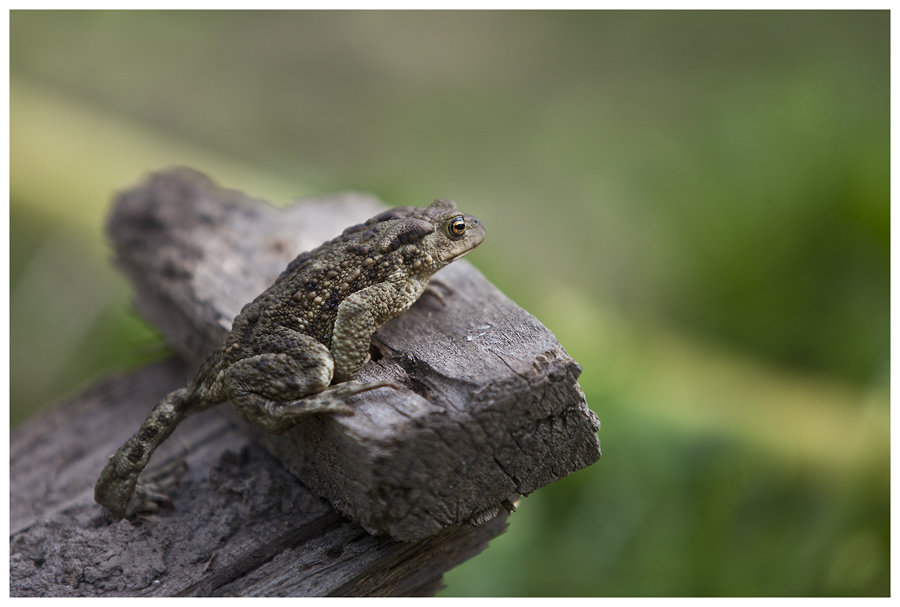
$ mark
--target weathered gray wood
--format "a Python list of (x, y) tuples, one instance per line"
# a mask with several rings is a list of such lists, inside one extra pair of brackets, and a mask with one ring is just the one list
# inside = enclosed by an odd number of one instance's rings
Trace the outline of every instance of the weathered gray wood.
[(153, 462), (184, 458), (188, 467), (173, 495), (174, 510), (136, 520), (116, 522), (93, 501), (93, 483), (107, 456), (132, 433), (150, 404), (183, 383), (192, 366), (174, 359), (100, 383), (81, 396), (32, 418), (12, 432), (10, 466), (10, 595), (15, 596), (230, 596), (425, 595), (435, 592), (442, 572), (476, 554), (505, 527), (505, 516), (479, 527), (454, 526), (425, 541), (406, 543), (372, 536), (335, 512), (327, 502), (317, 497), (224, 417), (211, 410), (188, 419), (158, 451)]
[[(11, 594), (15, 596), (192, 595), (418, 595), (434, 593), (444, 571), (474, 555), (505, 528), (503, 502), (597, 459), (596, 418), (588, 411), (575, 380), (579, 371), (544, 327), (497, 292), (474, 270), (460, 263), (441, 273), (443, 300), (430, 296), (380, 331), (364, 379), (391, 378), (410, 387), (410, 392), (384, 403), (358, 398), (354, 418), (318, 418), (279, 439), (260, 437), (287, 466), (370, 530), (426, 539), (407, 543), (371, 535), (341, 516), (288, 473), (215, 410), (188, 419), (158, 451), (150, 468), (182, 456), (189, 467), (173, 497), (175, 510), (132, 522), (115, 522), (92, 499), (92, 485), (107, 456), (131, 434), (152, 405), (167, 392), (183, 383), (202, 357), (219, 342), (242, 304), (263, 289), (297, 251), (311, 247), (381, 208), (372, 198), (352, 194), (310, 200), (282, 212), (218, 187), (193, 171), (177, 170), (157, 175), (143, 188), (124, 194), (110, 224), (122, 266), (135, 282), (138, 306), (190, 362), (166, 362), (105, 382), (63, 406), (46, 411), (13, 431), (11, 439)], [(468, 519), (491, 520), (474, 528), (457, 523)]]
[[(272, 436), (247, 423), (245, 429), (312, 489), (368, 531), (406, 541), (423, 539), (457, 524), (490, 520), (517, 498), (598, 460), (597, 418), (588, 408), (577, 380), (581, 370), (544, 326), (497, 290), (466, 261), (454, 263), (435, 275), (441, 296), (425, 296), (407, 312), (383, 326), (373, 341), (373, 359), (360, 373), (361, 380), (391, 380), (406, 387), (404, 391), (377, 390), (353, 397), (354, 416), (309, 418), (284, 434)], [(120, 264), (136, 286), (136, 305), (185, 359), (198, 364), (222, 342), (240, 308), (268, 286), (293, 257), (378, 212), (383, 204), (367, 195), (347, 194), (304, 200), (282, 210), (214, 185), (207, 177), (183, 168), (155, 174), (143, 185), (119, 196), (109, 227)]]

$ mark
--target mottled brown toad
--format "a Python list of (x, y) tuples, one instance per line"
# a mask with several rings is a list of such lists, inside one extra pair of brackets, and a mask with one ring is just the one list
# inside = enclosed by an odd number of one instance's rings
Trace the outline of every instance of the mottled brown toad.
[(158, 403), (136, 433), (110, 459), (95, 485), (95, 500), (121, 519), (143, 510), (153, 510), (167, 498), (151, 483), (137, 481), (155, 449), (168, 437), (180, 421), (191, 414), (229, 399), (247, 418), (271, 432), (282, 432), (304, 416), (316, 413), (353, 414), (345, 399), (357, 393), (384, 387), (398, 388), (390, 382), (361, 383), (352, 379), (368, 360), (371, 336), (385, 322), (408, 309), (424, 291), (432, 274), (480, 245), (486, 232), (477, 218), (460, 212), (452, 200), (439, 199), (426, 208), (402, 207), (391, 209), (344, 231), (340, 236), (294, 259), (270, 287), (240, 311), (223, 346), (211, 355), (187, 386), (169, 394)]

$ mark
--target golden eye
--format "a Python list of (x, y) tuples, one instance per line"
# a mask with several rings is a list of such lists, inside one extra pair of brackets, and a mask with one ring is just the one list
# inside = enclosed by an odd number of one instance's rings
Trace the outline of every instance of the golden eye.
[(457, 217), (449, 222), (447, 229), (449, 235), (454, 238), (458, 238), (464, 235), (466, 228), (466, 223), (463, 217)]

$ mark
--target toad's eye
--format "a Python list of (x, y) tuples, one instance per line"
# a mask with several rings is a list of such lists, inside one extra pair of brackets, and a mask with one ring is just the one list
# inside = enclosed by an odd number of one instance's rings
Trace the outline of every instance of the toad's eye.
[(447, 229), (449, 235), (453, 238), (459, 238), (463, 236), (466, 230), (466, 223), (463, 217), (457, 217), (449, 222)]

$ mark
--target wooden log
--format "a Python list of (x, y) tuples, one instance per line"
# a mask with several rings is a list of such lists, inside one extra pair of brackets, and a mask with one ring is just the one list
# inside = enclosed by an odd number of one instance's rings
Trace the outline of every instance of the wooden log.
[[(313, 416), (279, 436), (263, 432), (234, 412), (232, 417), (310, 488), (372, 534), (388, 534), (399, 541), (421, 540), (456, 524), (488, 521), (518, 498), (599, 459), (598, 422), (576, 381), (581, 369), (543, 325), (496, 289), (473, 266), (462, 260), (435, 274), (442, 296), (425, 295), (410, 310), (384, 325), (373, 340), (372, 360), (358, 375), (362, 381), (390, 380), (405, 387), (403, 391), (377, 390), (352, 397), (354, 416)], [(152, 175), (145, 184), (121, 194), (108, 226), (120, 264), (137, 288), (136, 305), (185, 359), (198, 364), (222, 342), (240, 308), (268, 286), (293, 257), (382, 210), (383, 204), (367, 195), (343, 194), (303, 200), (280, 210), (235, 191), (219, 188), (203, 175), (188, 169), (173, 169)]]
[(129, 521), (115, 521), (93, 501), (93, 484), (107, 457), (141, 422), (149, 404), (183, 383), (192, 366), (175, 359), (103, 381), (79, 397), (34, 417), (12, 431), (10, 458), (10, 596), (373, 596), (429, 595), (437, 590), (442, 572), (480, 552), (505, 526), (504, 516), (479, 527), (454, 526), (426, 540), (409, 543), (374, 537), (335, 512), (325, 500), (317, 497), (227, 419), (211, 410), (187, 419), (158, 450), (156, 460), (184, 459), (188, 465), (173, 496), (174, 510)]
[[(220, 414), (229, 404), (187, 419), (158, 451), (151, 466), (183, 457), (188, 467), (173, 495), (174, 511), (117, 523), (92, 500), (93, 484), (106, 459), (137, 427), (155, 401), (185, 382), (200, 360), (219, 343), (241, 305), (262, 290), (296, 252), (311, 247), (382, 208), (375, 199), (353, 194), (323, 197), (280, 211), (215, 186), (194, 171), (172, 170), (153, 176), (144, 186), (122, 195), (109, 225), (121, 264), (136, 285), (136, 304), (188, 361), (171, 360), (103, 382), (76, 399), (44, 412), (12, 431), (10, 502), (10, 587), (12, 596), (341, 595), (426, 595), (437, 590), (442, 572), (474, 555), (506, 527), (507, 501), (597, 459), (596, 422), (575, 382), (579, 369), (542, 326), (493, 289), (474, 269), (458, 264), (441, 274), (443, 299), (429, 297), (381, 329), (362, 379), (390, 378), (411, 388), (386, 403), (355, 399), (358, 412), (351, 418), (320, 418), (280, 438), (259, 437), (284, 464), (376, 536), (344, 518)], [(388, 532), (402, 539), (428, 537), (405, 543), (385, 536)]]

